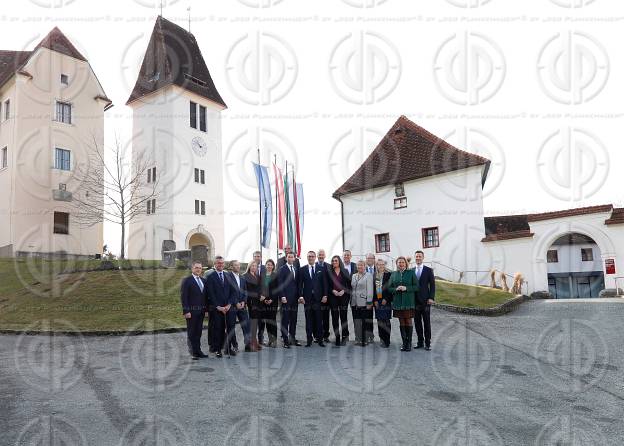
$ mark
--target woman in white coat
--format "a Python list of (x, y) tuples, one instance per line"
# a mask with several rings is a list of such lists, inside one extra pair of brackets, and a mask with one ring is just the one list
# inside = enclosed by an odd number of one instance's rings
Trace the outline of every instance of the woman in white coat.
[(352, 287), (350, 304), (351, 306), (355, 332), (355, 341), (356, 345), (367, 346), (367, 340), (372, 333), (365, 333), (366, 325), (365, 321), (367, 316), (366, 309), (370, 310), (372, 307), (374, 292), (374, 279), (372, 274), (365, 271), (365, 262), (361, 259), (357, 264), (357, 272), (352, 275), (351, 282)]

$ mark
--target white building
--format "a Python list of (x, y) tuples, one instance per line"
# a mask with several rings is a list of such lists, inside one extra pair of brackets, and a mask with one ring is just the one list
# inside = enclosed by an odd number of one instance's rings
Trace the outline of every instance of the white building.
[(58, 28), (54, 28), (32, 51), (0, 51), (0, 188), (0, 256), (66, 254), (81, 256), (93, 256), (102, 253), (103, 242), (102, 223), (87, 227), (80, 226), (74, 217), (75, 208), (71, 197), (80, 189), (80, 179), (76, 177), (76, 167), (87, 163), (94, 144), (103, 145), (104, 111), (112, 106), (88, 61)]
[[(402, 116), (398, 120), (361, 166), (333, 195), (342, 204), (343, 246), (357, 255), (373, 252), (390, 261), (401, 255), (413, 257), (415, 250), (422, 250), (438, 276), (467, 283), (490, 284), (490, 270), (503, 272), (512, 277), (520, 272), (526, 280), (525, 292), (549, 290), (559, 297), (595, 296), (603, 288), (615, 288), (617, 273), (617, 261), (624, 258), (624, 209), (607, 205), (538, 214), (494, 217), (483, 217), (482, 189), (487, 179), (490, 160), (459, 150)], [(624, 287), (624, 278), (618, 285)]]
[(185, 250), (197, 245), (207, 246), (209, 258), (224, 250), (224, 219), (221, 120), (221, 113), (226, 107), (213, 82), (194, 35), (177, 25), (159, 16), (154, 27), (134, 89), (127, 103), (133, 110), (133, 128), (132, 157), (135, 164), (141, 159), (150, 161), (152, 167), (144, 179), (146, 183), (156, 181), (159, 194), (155, 201), (146, 205), (145, 214), (129, 224), (128, 254), (133, 259), (161, 259), (163, 248), (170, 250)]

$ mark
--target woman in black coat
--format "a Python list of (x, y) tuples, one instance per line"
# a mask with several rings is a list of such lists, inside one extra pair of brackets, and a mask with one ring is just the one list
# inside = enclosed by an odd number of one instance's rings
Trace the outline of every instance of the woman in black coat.
[(247, 304), (249, 309), (250, 329), (251, 344), (250, 346), (252, 351), (257, 351), (261, 350), (261, 346), (258, 343), (257, 336), (259, 323), (262, 317), (262, 310), (260, 298), (261, 292), (261, 284), (260, 279), (257, 273), (258, 268), (256, 262), (251, 262), (248, 266), (247, 271), (243, 277), (245, 285), (245, 289), (247, 298)]
[(348, 308), (350, 300), (351, 284), (350, 275), (343, 266), (341, 258), (336, 255), (331, 258), (331, 265), (327, 268), (328, 298), (330, 307), (333, 330), (336, 337), (335, 346), (346, 345), (349, 337), (348, 322)]
[(276, 319), (279, 303), (277, 273), (275, 270), (275, 264), (272, 259), (268, 259), (265, 264), (265, 269), (260, 276), (260, 284), (261, 290), (260, 295), (261, 309), (261, 317), (267, 329), (269, 340), (268, 346), (274, 349), (277, 345), (277, 324)]
[(374, 278), (375, 284), (375, 291), (373, 299), (373, 304), (378, 327), (378, 333), (382, 343), (382, 347), (387, 348), (390, 344), (392, 309), (392, 294), (389, 289), (389, 285), (391, 273), (385, 269), (386, 262), (381, 259), (377, 260), (376, 271)]

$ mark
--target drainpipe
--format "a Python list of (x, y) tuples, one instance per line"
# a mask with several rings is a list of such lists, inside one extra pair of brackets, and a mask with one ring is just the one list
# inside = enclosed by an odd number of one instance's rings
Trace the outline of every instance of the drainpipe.
[(340, 202), (341, 208), (341, 233), (342, 249), (344, 252), (345, 246), (344, 223), (344, 204), (341, 199), (340, 196), (334, 196), (334, 198)]

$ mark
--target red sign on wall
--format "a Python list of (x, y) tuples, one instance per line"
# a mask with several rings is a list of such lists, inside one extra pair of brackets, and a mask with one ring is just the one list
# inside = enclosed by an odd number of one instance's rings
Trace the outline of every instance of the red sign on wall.
[(616, 274), (615, 261), (614, 259), (605, 259), (605, 267), (606, 273), (607, 275)]

